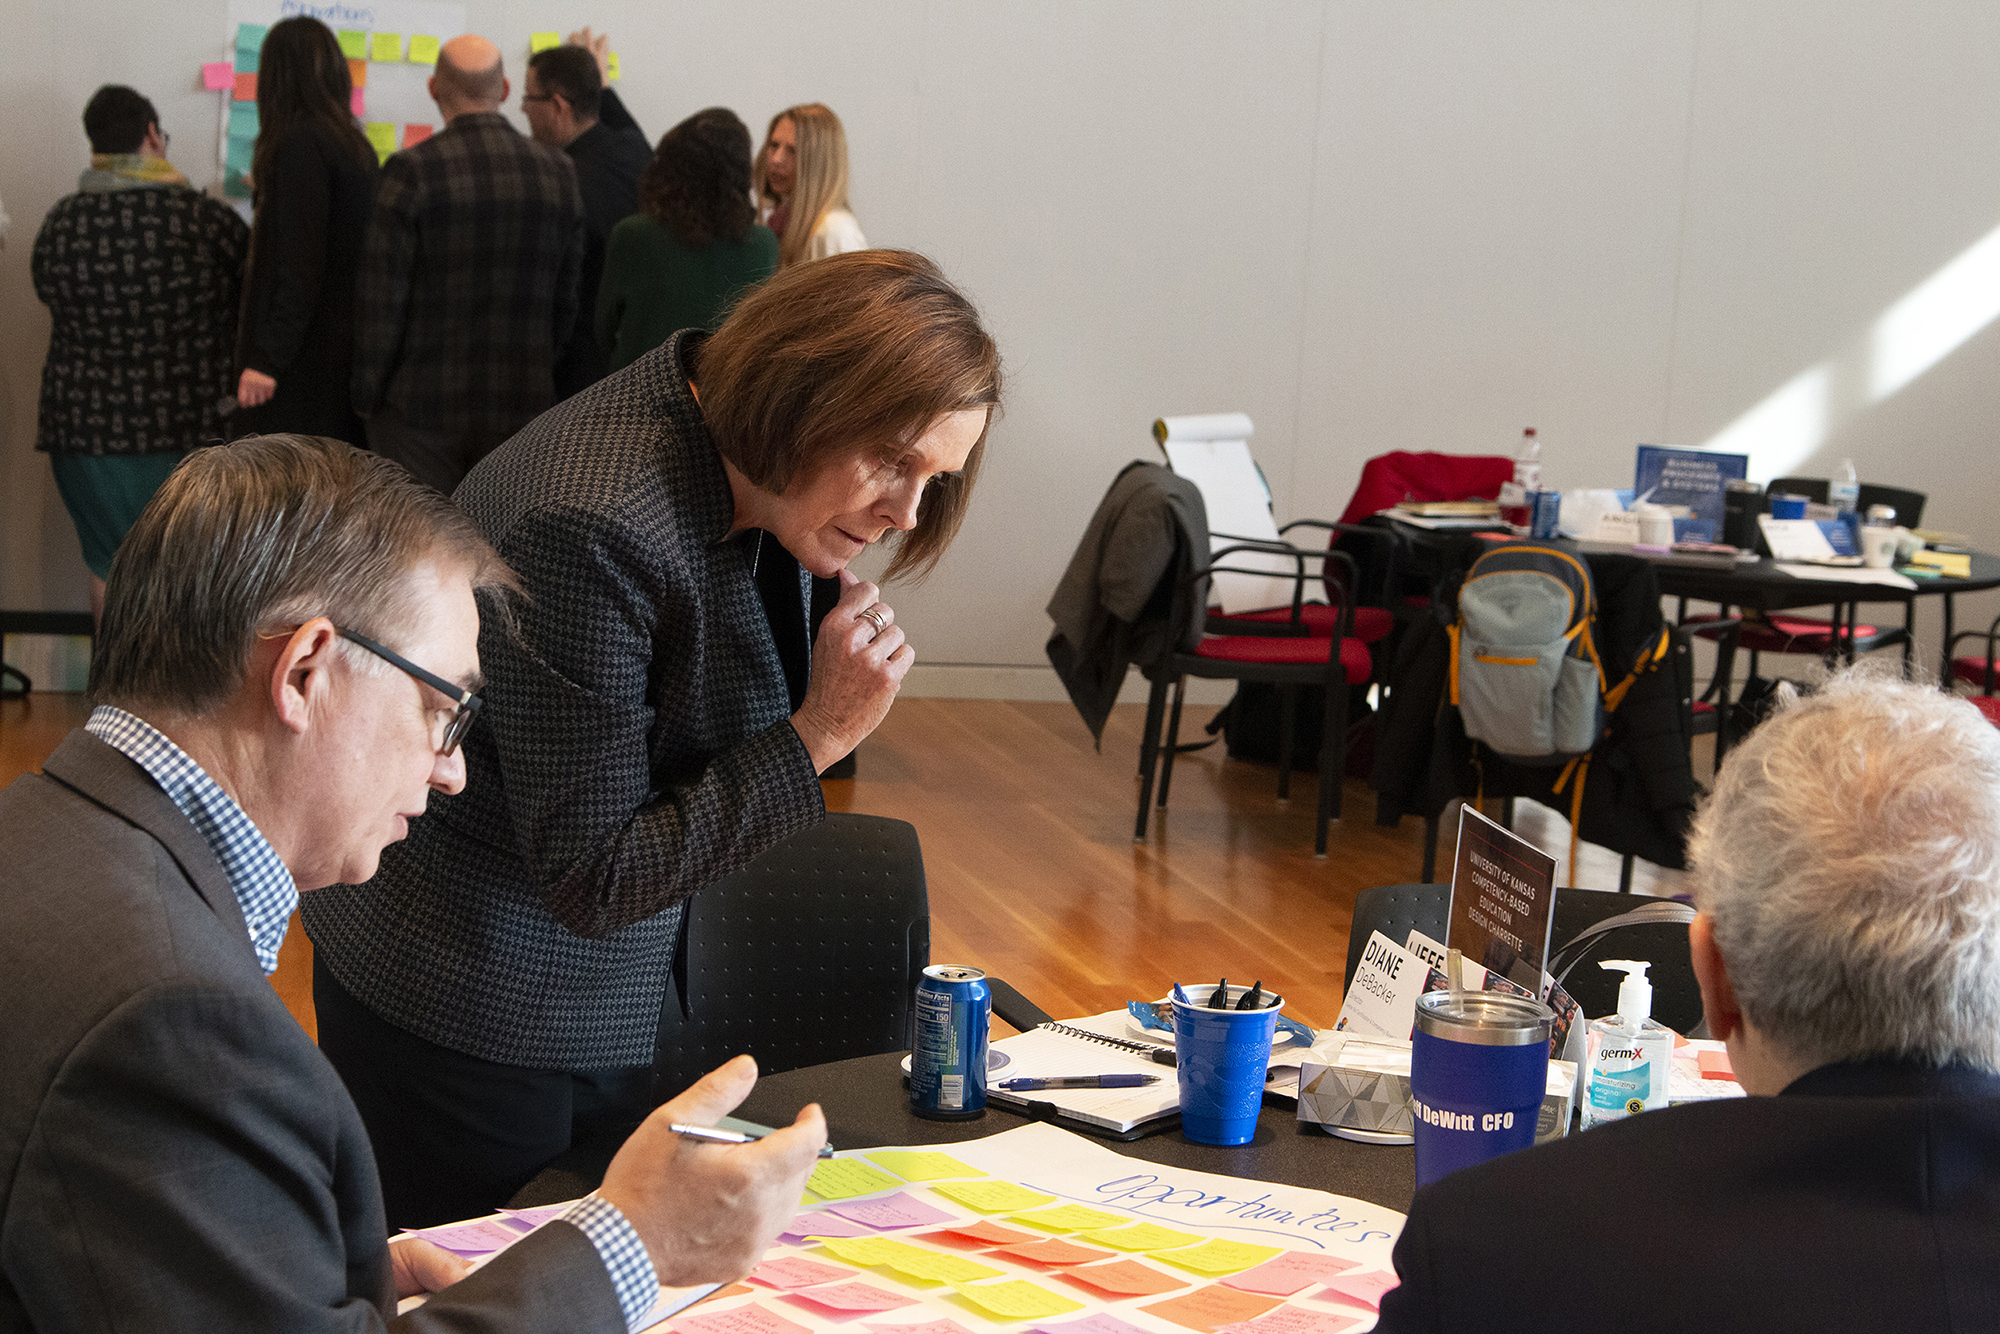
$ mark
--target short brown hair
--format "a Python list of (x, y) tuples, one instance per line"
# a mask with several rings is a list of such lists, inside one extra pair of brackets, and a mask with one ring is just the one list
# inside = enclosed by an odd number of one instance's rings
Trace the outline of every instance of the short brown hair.
[[(985, 407), (997, 409), (1001, 390), (1000, 356), (972, 304), (930, 260), (913, 252), (864, 249), (785, 270), (744, 297), (700, 351), (694, 371), (704, 418), (720, 452), (754, 484), (773, 494), (859, 453), (895, 460), (942, 414)], [(960, 473), (942, 475), (925, 490), (914, 529), (902, 534), (885, 577), (930, 571), (956, 533), (967, 509), (988, 433), (983, 429)]]
[(322, 615), (392, 646), (403, 641), (409, 573), (428, 557), (441, 556), (467, 565), (476, 589), (519, 588), (518, 581), (468, 517), (397, 464), (334, 439), (283, 434), (250, 437), (190, 454), (159, 489), (117, 551), (107, 585), (103, 622), (94, 646), (88, 691), (93, 702), (157, 708), (171, 714), (199, 716), (222, 704), (240, 687), (257, 632)]

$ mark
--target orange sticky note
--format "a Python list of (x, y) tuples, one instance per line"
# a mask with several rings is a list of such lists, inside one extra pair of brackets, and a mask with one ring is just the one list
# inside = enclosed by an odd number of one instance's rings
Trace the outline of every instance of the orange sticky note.
[(1009, 1245), (1038, 1240), (1038, 1234), (1007, 1228), (989, 1220), (982, 1220), (973, 1224), (921, 1234), (921, 1239), (944, 1245), (967, 1246), (984, 1249), (999, 1245)]
[(1085, 1264), (1111, 1257), (1114, 1252), (1078, 1245), (1060, 1238), (1051, 1238), (1003, 1247), (997, 1253), (1036, 1265), (1061, 1266)]
[(1704, 1050), (1697, 1053), (1697, 1065), (1703, 1079), (1734, 1081), (1736, 1077), (1727, 1051), (1712, 1051)]
[[(1167, 1274), (1137, 1261), (1127, 1259), (1105, 1264), (1066, 1269), (1060, 1276), (1070, 1281), (1116, 1297), (1149, 1296), (1171, 1291), (1188, 1286), (1187, 1281)], [(1267, 1308), (1260, 1307), (1255, 1314)]]
[(353, 88), (358, 89), (365, 87), (367, 83), (368, 61), (358, 59), (348, 59), (347, 63), (350, 75), (350, 81)]
[(239, 102), (254, 102), (257, 97), (257, 88), (258, 74), (254, 72), (240, 72), (233, 75), (233, 100)]
[[(1254, 1318), (1281, 1304), (1281, 1299), (1242, 1292), (1218, 1285), (1212, 1285), (1141, 1308), (1150, 1314), (1203, 1334), (1212, 1334), (1221, 1327)], [(1070, 1271), (1072, 1276), (1086, 1271)]]
[(422, 142), (432, 135), (433, 131), (429, 124), (421, 123), (410, 123), (405, 125), (402, 146), (408, 148)]

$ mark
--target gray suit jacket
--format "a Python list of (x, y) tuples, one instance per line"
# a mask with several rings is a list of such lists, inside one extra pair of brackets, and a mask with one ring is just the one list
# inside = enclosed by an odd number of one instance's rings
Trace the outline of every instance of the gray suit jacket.
[(118, 751), (79, 730), (50, 757), (44, 774), (23, 776), (0, 795), (0, 1214), (0, 1331), (166, 1329), (216, 1331), (625, 1329), (614, 1290), (595, 1248), (574, 1226), (552, 1224), (409, 1316), (397, 1319), (375, 1165), (363, 1126), (339, 1078), (281, 1003), (257, 964), (236, 899), (206, 842), (147, 774)]
[[(811, 757), (791, 725), (787, 680), (752, 570), (760, 549), (754, 533), (727, 539), (735, 513), (726, 474), (688, 386), (687, 355), (704, 335), (689, 330), (544, 415), (480, 464), (454, 497), (522, 578), (526, 591), (513, 625), (489, 606), (479, 639), (486, 705), (464, 744), (468, 785), (456, 796), (435, 796), (407, 839), (386, 850), (374, 881), (316, 891), (301, 907), (319, 959), (349, 993), (389, 1022), (437, 1044), (500, 1064), (574, 1071), (650, 1065), (684, 900), (825, 815)], [(811, 587), (791, 556), (767, 536), (760, 559), (783, 561), (801, 582), (800, 637)]]

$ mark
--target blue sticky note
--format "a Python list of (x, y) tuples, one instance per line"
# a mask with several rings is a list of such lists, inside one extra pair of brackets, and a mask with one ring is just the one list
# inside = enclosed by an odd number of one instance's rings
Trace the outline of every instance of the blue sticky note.
[(228, 168), (239, 173), (248, 173), (251, 169), (255, 146), (254, 139), (232, 137), (228, 140), (226, 164)]
[(238, 102), (231, 105), (228, 128), (228, 134), (231, 139), (240, 138), (254, 140), (259, 132), (259, 124), (257, 104), (253, 102)]
[(245, 23), (240, 23), (237, 29), (235, 47), (240, 52), (246, 51), (254, 53), (260, 51), (268, 30), (268, 26)]
[(239, 73), (255, 73), (259, 72), (260, 48), (238, 48), (235, 54), (233, 63), (235, 71)]

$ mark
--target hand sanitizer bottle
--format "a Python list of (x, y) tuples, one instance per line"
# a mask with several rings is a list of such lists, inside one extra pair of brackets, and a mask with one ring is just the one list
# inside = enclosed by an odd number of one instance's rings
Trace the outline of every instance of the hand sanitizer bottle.
[(1580, 1101), (1583, 1127), (1667, 1106), (1674, 1032), (1649, 1017), (1653, 990), (1647, 977), (1648, 962), (1608, 959), (1599, 965), (1608, 970), (1623, 970), (1628, 974), (1619, 991), (1618, 1014), (1592, 1021), (1587, 1029), (1584, 1098)]

